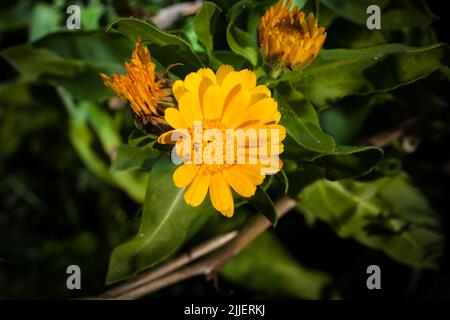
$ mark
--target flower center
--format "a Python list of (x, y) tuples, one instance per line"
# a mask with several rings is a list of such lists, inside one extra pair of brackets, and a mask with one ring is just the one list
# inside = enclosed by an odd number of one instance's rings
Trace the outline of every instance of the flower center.
[(276, 27), (280, 32), (291, 36), (303, 36), (303, 30), (285, 20), (281, 21)]
[[(202, 125), (200, 126), (194, 126), (194, 128), (189, 128), (188, 130), (192, 137), (191, 144), (192, 158), (199, 154), (201, 153), (202, 158), (200, 174), (214, 174), (219, 173), (223, 170), (233, 165), (233, 164), (226, 163), (226, 159), (227, 145), (226, 146), (227, 129), (220, 119), (215, 119), (213, 120), (203, 120), (198, 122)], [(213, 163), (217, 156), (221, 160), (220, 163)], [(221, 155), (217, 153), (221, 151)], [(219, 148), (215, 145), (218, 144)], [(193, 161), (196, 159), (190, 159)]]

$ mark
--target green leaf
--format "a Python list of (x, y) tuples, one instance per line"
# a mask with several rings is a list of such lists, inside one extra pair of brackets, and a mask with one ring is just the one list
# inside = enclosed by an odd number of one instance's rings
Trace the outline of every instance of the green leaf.
[(297, 166), (288, 173), (289, 182), (289, 194), (296, 196), (303, 188), (320, 179), (338, 180), (359, 177), (370, 173), (378, 164), (384, 152), (380, 149), (375, 147), (361, 147), (337, 146), (335, 150), (331, 153), (326, 154), (316, 153), (310, 153), (300, 156), (304, 152), (300, 151), (298, 155), (293, 158)]
[(108, 112), (106, 108), (95, 103), (82, 101), (78, 104), (78, 117), (86, 118), (90, 126), (95, 132), (105, 153), (112, 159), (122, 141), (120, 134), (120, 128), (118, 127), (118, 123), (114, 122), (113, 119)]
[(287, 73), (286, 78), (290, 79), (293, 86), (317, 107), (322, 108), (330, 106), (343, 97), (358, 94), (368, 94), (376, 92), (383, 92), (395, 89), (401, 86), (409, 84), (427, 76), (439, 68), (444, 64), (448, 64), (448, 47), (441, 44), (428, 47), (414, 48), (399, 44), (390, 44), (364, 49), (342, 49), (322, 50), (318, 58), (308, 67), (301, 71)]
[[(375, 4), (379, 6), (381, 10), (381, 25), (382, 29), (389, 29), (400, 30), (406, 28), (419, 27), (423, 27), (431, 24), (432, 20), (430, 17), (423, 13), (424, 12), (423, 8), (420, 9), (415, 7), (410, 1), (399, 1), (379, 0), (375, 2), (371, 0), (317, 0), (320, 2), (340, 16), (341, 16), (352, 22), (365, 26), (367, 20), (370, 15), (365, 12), (370, 5)], [(387, 6), (391, 3), (390, 7)]]
[(88, 6), (81, 8), (81, 18), (82, 30), (88, 31), (98, 29), (100, 25), (100, 20), (105, 12), (105, 6), (102, 5), (99, 0), (90, 0)]
[[(123, 65), (125, 61), (130, 59), (133, 46), (125, 39), (116, 35), (109, 35), (99, 31), (89, 31), (91, 32), (64, 33), (60, 33), (48, 36), (34, 43), (33, 46), (37, 48), (44, 48), (52, 51), (64, 58), (84, 61), (92, 73), (93, 78), (97, 80), (98, 74), (93, 74), (98, 72), (111, 73), (124, 72), (125, 69)], [(103, 85), (101, 81), (97, 82)]]
[(156, 141), (152, 137), (144, 133), (138, 129), (134, 129), (131, 133), (128, 138), (128, 144), (133, 147), (140, 147), (144, 146), (153, 141)]
[(340, 16), (345, 18), (351, 21), (362, 25), (366, 25), (366, 21), (369, 16), (366, 12), (367, 9), (370, 5), (375, 4), (379, 6), (382, 11), (389, 4), (390, 0), (379, 0), (375, 3), (371, 0), (318, 0), (318, 2), (322, 4)]
[[(83, 101), (76, 105), (74, 99), (67, 91), (60, 87), (56, 88), (70, 116), (69, 127), (69, 138), (77, 153), (88, 169), (104, 182), (115, 185), (125, 191), (129, 197), (139, 203), (143, 203), (145, 194), (145, 189), (148, 173), (136, 172), (115, 172), (111, 169), (109, 161), (105, 161), (105, 159), (112, 158), (121, 142), (118, 126), (103, 107), (99, 105)], [(98, 144), (101, 144), (103, 150), (98, 150)]]
[(253, 290), (257, 293), (270, 297), (279, 297), (303, 299), (317, 299), (321, 298), (323, 289), (330, 284), (332, 278), (325, 273), (304, 267), (295, 260), (271, 231), (266, 231), (238, 254), (224, 265), (219, 274), (229, 281), (239, 286)]
[(275, 97), (278, 102), (282, 116), (281, 122), (286, 128), (288, 135), (294, 139), (300, 146), (308, 150), (325, 153), (334, 151), (335, 145), (334, 138), (321, 130), (317, 114), (313, 107), (298, 91), (292, 90), (291, 87), (284, 83), (280, 83), (277, 87), (275, 93)]
[(100, 100), (110, 96), (114, 93), (103, 84), (99, 76), (100, 71), (108, 74), (124, 72), (123, 62), (128, 60), (133, 46), (125, 39), (119, 36), (106, 35), (102, 32), (94, 32), (76, 33), (61, 33), (49, 35), (30, 45), (19, 45), (2, 51), (1, 55), (24, 76), (30, 78), (36, 78), (54, 85), (61, 85), (80, 100)]
[(257, 37), (253, 34), (240, 28), (236, 25), (236, 21), (240, 14), (248, 7), (252, 7), (252, 2), (249, 0), (244, 0), (239, 2), (232, 6), (229, 12), (229, 21), (226, 32), (226, 36), (228, 44), (233, 52), (242, 56), (245, 58), (254, 66), (258, 64), (260, 53), (257, 44)]
[(222, 51), (214, 51), (213, 54), (212, 58), (210, 62), (212, 68), (217, 70), (222, 64), (227, 64), (233, 66), (236, 70), (240, 70), (244, 68), (249, 64), (247, 60), (240, 55), (230, 51), (220, 50)]
[(440, 70), (440, 71), (444, 77), (448, 80), (450, 80), (450, 67), (446, 66), (443, 66)]
[(307, 2), (307, 0), (293, 0), (292, 3), (292, 7), (299, 7), (297, 8), (302, 9), (305, 5)]
[(331, 180), (336, 180), (357, 177), (369, 173), (381, 159), (383, 155), (383, 150), (376, 147), (364, 147), (342, 146), (337, 146), (333, 153), (320, 155), (313, 160), (314, 163), (322, 167), (324, 171), (324, 177)]
[(199, 57), (203, 61), (207, 61), (205, 55), (205, 48), (201, 43), (195, 31), (194, 26), (194, 22), (195, 16), (194, 18), (190, 18), (186, 20), (184, 24), (181, 28), (170, 31), (171, 34), (179, 37), (186, 41), (190, 45), (192, 49)]
[(213, 38), (215, 27), (217, 22), (217, 18), (218, 14), (223, 10), (214, 3), (207, 1), (203, 3), (200, 11), (198, 12), (193, 21), (195, 33), (196, 33), (198, 37), (200, 42), (205, 48), (209, 58), (211, 59), (213, 48)]
[(434, 212), (426, 199), (411, 183), (406, 175), (401, 174), (397, 176), (381, 178), (370, 182), (361, 182), (348, 180), (341, 182), (333, 182), (325, 180), (320, 180), (304, 189), (300, 194), (301, 208), (310, 218), (317, 218), (324, 221), (334, 228), (338, 235), (345, 238), (352, 238), (371, 248), (380, 250), (392, 258), (402, 263), (415, 267), (436, 269), (439, 265), (443, 252), (444, 240), (440, 216)]
[(62, 10), (53, 5), (43, 3), (39, 3), (34, 6), (31, 15), (31, 19), (29, 29), (29, 41), (32, 42), (47, 35), (61, 30), (61, 28), (63, 17)]
[(203, 66), (202, 62), (192, 49), (190, 45), (184, 40), (172, 34), (162, 31), (153, 25), (142, 20), (131, 18), (123, 18), (114, 22), (108, 27), (108, 31), (115, 30), (126, 36), (134, 42), (140, 40), (149, 47), (152, 56), (164, 66), (168, 66), (175, 63), (182, 63), (183, 65), (172, 69), (171, 72), (182, 78), (189, 73), (194, 72)]
[(284, 186), (284, 194), (287, 194), (289, 190), (289, 181), (286, 172), (283, 170), (282, 170), (276, 175), (283, 184)]
[(200, 228), (214, 211), (211, 205), (206, 201), (200, 206), (195, 208), (186, 204), (183, 197), (184, 189), (175, 188), (172, 177), (176, 167), (167, 158), (161, 158), (153, 167), (150, 174), (140, 227), (136, 236), (131, 240), (121, 245), (114, 250), (111, 257), (107, 278), (107, 284), (122, 280), (137, 272), (155, 265), (172, 255), (184, 244), (188, 237)]
[(278, 217), (273, 203), (271, 199), (265, 190), (258, 186), (254, 195), (248, 199), (249, 204), (253, 207), (260, 213), (264, 215), (272, 224), (274, 226), (276, 226)]
[(332, 135), (338, 144), (350, 144), (355, 142), (359, 137), (360, 132), (363, 130), (372, 109), (379, 107), (392, 107), (395, 111), (402, 102), (391, 93), (376, 93), (376, 94), (365, 96), (350, 96), (342, 99), (337, 104), (330, 108), (323, 110), (320, 114), (321, 123), (325, 131)]
[(0, 12), (0, 32), (4, 32), (13, 31), (27, 26), (30, 20), (32, 9), (33, 3), (27, 0), (19, 0), (8, 6), (7, 4), (2, 5), (2, 9)]
[(389, 10), (382, 14), (382, 28), (387, 29), (397, 30), (401, 30), (405, 28), (423, 28), (430, 25), (432, 23), (432, 19), (426, 15), (419, 9), (414, 7), (410, 4), (405, 8), (397, 8)]
[(148, 144), (142, 147), (135, 147), (128, 145), (123, 144), (119, 146), (117, 151), (117, 155), (113, 163), (113, 170), (121, 171), (125, 170), (134, 169), (148, 170), (155, 163), (157, 158), (161, 153), (159, 150), (153, 149), (152, 144)]
[(252, 35), (245, 31), (235, 26), (230, 23), (227, 29), (227, 40), (230, 47), (232, 51), (244, 57), (255, 67), (258, 63), (259, 55), (259, 51), (255, 48), (256, 44), (256, 39)]
[(1, 56), (6, 60), (20, 73), (24, 75), (24, 77), (34, 80), (43, 75), (51, 75), (61, 77), (73, 77), (83, 71), (86, 66), (84, 62), (75, 60), (66, 59), (47, 49), (37, 49), (28, 44), (11, 47), (6, 49), (1, 52)]

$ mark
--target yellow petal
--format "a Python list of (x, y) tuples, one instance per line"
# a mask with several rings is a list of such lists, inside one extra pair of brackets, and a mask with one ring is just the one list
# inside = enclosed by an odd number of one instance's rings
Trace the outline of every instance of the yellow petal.
[(177, 101), (180, 101), (180, 99), (188, 90), (185, 88), (184, 83), (184, 82), (180, 80), (176, 80), (172, 87), (172, 91)]
[(187, 125), (179, 110), (175, 108), (167, 108), (165, 111), (165, 119), (169, 124), (171, 126), (176, 129), (181, 128), (187, 128)]
[(209, 87), (214, 86), (214, 84), (210, 78), (204, 77), (203, 77), (199, 87), (198, 94), (198, 100), (200, 103), (201, 109), (204, 115), (204, 97), (206, 92)]
[(265, 177), (261, 172), (261, 166), (259, 165), (243, 164), (245, 165), (240, 165), (236, 166), (237, 170), (241, 171), (254, 185), (259, 185), (264, 181), (264, 177)]
[(193, 127), (194, 121), (199, 120), (203, 120), (203, 116), (198, 99), (197, 95), (191, 92), (189, 92), (184, 94), (181, 98), (179, 102), (179, 108), (180, 112), (188, 127)]
[(234, 72), (235, 71), (233, 67), (229, 65), (221, 65), (217, 71), (216, 74), (217, 83), (220, 85), (222, 84), (224, 79), (230, 72)]
[(265, 127), (268, 129), (268, 136), (270, 140), (273, 132), (272, 131), (272, 130), (276, 130), (275, 132), (279, 133), (278, 134), (278, 140), (279, 142), (283, 141), (286, 137), (286, 130), (284, 126), (277, 124), (272, 124)]
[(241, 80), (242, 80), (240, 75), (239, 72), (233, 71), (225, 75), (221, 85), (224, 95), (227, 96), (233, 89), (235, 87), (238, 85), (241, 85)]
[[(237, 86), (233, 87), (231, 91), (229, 91), (227, 95), (224, 94), (226, 97), (224, 103), (224, 108), (223, 113), (232, 100), (241, 90), (241, 85), (235, 85)], [(223, 89), (222, 87), (222, 91), (224, 92)]]
[(271, 92), (267, 86), (264, 85), (260, 85), (251, 90), (251, 100), (250, 104), (253, 104), (265, 98), (270, 98), (271, 96)]
[(227, 210), (221, 211), (222, 214), (227, 217), (232, 217), (234, 213), (234, 201), (232, 198), (232, 202), (230, 206)]
[(211, 86), (206, 90), (203, 101), (203, 107), (205, 119), (211, 120), (215, 119), (219, 119), (221, 117), (225, 98), (222, 91), (220, 86), (213, 85), (215, 86)]
[(216, 84), (216, 76), (213, 71), (209, 68), (202, 68), (196, 72), (196, 73), (202, 77), (210, 79), (213, 84)]
[(255, 88), (256, 87), (256, 83), (257, 81), (255, 73), (249, 70), (245, 69), (240, 71), (239, 70), (238, 74), (240, 78), (240, 82), (239, 82), (243, 87), (244, 90), (250, 90)]
[(233, 189), (235, 191), (240, 195), (244, 197), (249, 197), (253, 196), (256, 190), (256, 187), (245, 174), (243, 171), (238, 169), (238, 166), (232, 166), (222, 172), (226, 181)]
[(173, 175), (173, 180), (176, 186), (176, 187), (181, 188), (185, 187), (190, 184), (196, 175), (200, 168), (200, 166), (193, 164), (184, 164), (182, 165), (176, 169)]
[(161, 134), (158, 138), (158, 143), (163, 144), (175, 144), (176, 142), (177, 141), (172, 141), (171, 136), (172, 138), (172, 134), (177, 130), (171, 130)]
[(242, 127), (246, 124), (250, 122), (251, 124), (255, 120), (261, 124), (276, 123), (280, 120), (281, 114), (279, 113), (277, 104), (275, 100), (271, 98), (265, 98), (252, 105), (239, 117), (230, 122), (230, 125), (234, 127)]
[(198, 74), (193, 72), (191, 73), (190, 73), (185, 77), (184, 84), (185, 88), (196, 95), (198, 94), (198, 89), (202, 78), (203, 77)]
[[(228, 124), (235, 119), (241, 115), (247, 109), (251, 99), (250, 93), (247, 91), (240, 91), (232, 98), (230, 102), (226, 107), (223, 113), (222, 118), (222, 123)], [(233, 127), (229, 125), (230, 129)]]
[(261, 169), (262, 167), (263, 169), (264, 174), (268, 174), (272, 175), (277, 173), (278, 172), (282, 169), (283, 165), (282, 161), (277, 157), (276, 156), (273, 160), (273, 162), (277, 161), (277, 165), (273, 166), (271, 165), (273, 164), (272, 161), (267, 162), (267, 164), (261, 165)]
[(194, 207), (200, 205), (203, 201), (207, 193), (209, 185), (210, 180), (210, 176), (201, 172), (196, 175), (196, 176), (191, 184), (187, 188), (184, 194), (184, 198), (186, 203)]
[[(275, 144), (279, 143), (285, 139), (286, 137), (286, 131), (285, 127), (279, 124), (271, 124), (269, 125), (256, 126), (252, 128), (254, 128), (258, 131), (259, 135), (257, 136), (262, 136), (266, 135), (267, 139), (265, 144)], [(260, 131), (258, 130), (264, 130), (267, 132)], [(277, 138), (276, 140), (274, 139)]]
[(215, 173), (217, 174), (211, 175), (210, 182), (209, 194), (210, 194), (211, 201), (215, 209), (221, 212), (228, 210), (232, 204), (233, 206), (233, 200), (230, 188), (226, 182), (225, 179), (221, 173)]

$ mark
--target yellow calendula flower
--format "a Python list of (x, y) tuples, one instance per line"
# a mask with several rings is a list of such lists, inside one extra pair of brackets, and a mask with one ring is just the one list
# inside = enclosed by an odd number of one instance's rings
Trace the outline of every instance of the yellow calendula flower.
[(292, 11), (290, 8), (292, 0), (288, 0), (283, 7), (283, 0), (280, 1), (265, 12), (259, 23), (258, 30), (258, 40), (262, 54), (266, 60), (271, 64), (285, 66), (291, 69), (297, 69), (306, 65), (314, 59), (318, 54), (325, 40), (326, 36), (325, 28), (319, 26), (312, 12), (308, 16), (296, 6)]
[(124, 75), (120, 74), (114, 74), (110, 77), (104, 74), (100, 75), (106, 86), (110, 87), (120, 97), (128, 101), (132, 107), (137, 125), (142, 129), (148, 124), (155, 126), (162, 125), (161, 120), (164, 113), (164, 109), (173, 102), (173, 96), (170, 89), (173, 83), (164, 73), (159, 73), (155, 71), (156, 66), (152, 61), (148, 48), (137, 42), (130, 61), (124, 63), (128, 73)]
[[(175, 144), (175, 150), (187, 160), (175, 170), (173, 177), (174, 183), (179, 188), (185, 188), (184, 199), (190, 206), (198, 206), (203, 202), (208, 192), (214, 208), (230, 218), (234, 212), (234, 203), (232, 190), (244, 197), (251, 197), (256, 192), (256, 187), (262, 183), (266, 174), (273, 174), (280, 170), (281, 162), (277, 156), (284, 150), (281, 142), (285, 137), (285, 128), (279, 124), (280, 116), (277, 103), (271, 96), (270, 90), (264, 85), (257, 86), (255, 74), (250, 70), (235, 71), (232, 66), (222, 65), (215, 74), (210, 68), (204, 68), (185, 77), (184, 81), (178, 79), (173, 86), (173, 92), (178, 103), (178, 108), (166, 108), (165, 119), (174, 129), (163, 134), (157, 139), (160, 144)], [(183, 133), (182, 138), (176, 133)]]

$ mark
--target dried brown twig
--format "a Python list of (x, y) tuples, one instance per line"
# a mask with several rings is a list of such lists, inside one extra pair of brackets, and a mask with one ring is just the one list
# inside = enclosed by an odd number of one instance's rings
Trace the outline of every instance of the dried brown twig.
[[(99, 298), (106, 299), (121, 299), (126, 300), (137, 299), (158, 290), (192, 277), (203, 275), (208, 279), (213, 278), (222, 266), (226, 262), (238, 253), (252, 241), (266, 230), (271, 224), (263, 215), (256, 215), (245, 224), (241, 230), (227, 233), (209, 240), (187, 252), (177, 258), (147, 272), (103, 293)], [(296, 201), (288, 197), (284, 197), (275, 204), (275, 206), (279, 219), (283, 216), (297, 205)], [(210, 253), (218, 248), (218, 250), (210, 255)]]
[(167, 29), (171, 27), (180, 16), (188, 16), (193, 15), (200, 10), (203, 0), (197, 0), (194, 2), (185, 2), (174, 4), (165, 8), (161, 9), (155, 16), (151, 17), (152, 22), (161, 29)]

